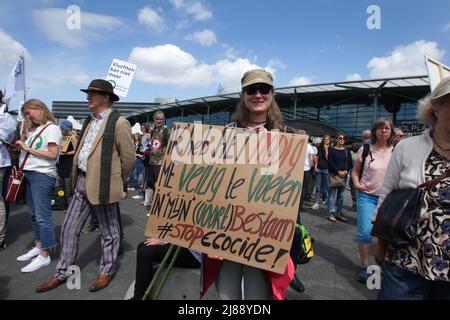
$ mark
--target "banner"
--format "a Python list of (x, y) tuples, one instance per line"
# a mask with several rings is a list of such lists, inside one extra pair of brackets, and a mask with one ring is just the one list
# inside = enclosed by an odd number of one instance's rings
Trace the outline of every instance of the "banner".
[(421, 135), (428, 127), (427, 125), (420, 122), (416, 120), (399, 120), (401, 121), (397, 121), (397, 127), (399, 127), (404, 133), (406, 137), (414, 136), (417, 135)]
[(304, 161), (308, 137), (304, 135), (292, 134), (196, 124), (176, 123), (172, 129), (163, 164), (161, 168), (152, 204), (145, 234), (177, 245), (281, 274), (285, 272), (294, 232), (302, 188)]
[(136, 65), (123, 61), (117, 59), (113, 59), (112, 63), (108, 72), (106, 79), (108, 81), (112, 84), (114, 89), (114, 93), (122, 97), (126, 97), (129, 89), (133, 80), (136, 69)]
[(19, 58), (12, 70), (8, 78), (7, 83), (5, 95), (5, 101), (8, 105), (10, 100), (14, 95), (18, 91), (25, 91), (25, 63), (24, 54), (22, 53)]

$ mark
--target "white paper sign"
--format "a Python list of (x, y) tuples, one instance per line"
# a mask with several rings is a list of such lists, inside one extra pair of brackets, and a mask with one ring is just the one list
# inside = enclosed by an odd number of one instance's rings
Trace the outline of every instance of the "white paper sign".
[(435, 90), (434, 89), (438, 84), (441, 80), (449, 76), (450, 76), (450, 67), (447, 66), (438, 61), (432, 59), (428, 57), (425, 57), (426, 63), (427, 68), (430, 82), (430, 86), (431, 90)]
[(136, 69), (136, 65), (123, 61), (117, 59), (113, 59), (112, 63), (107, 76), (106, 80), (112, 83), (114, 89), (114, 93), (122, 97), (126, 97), (129, 89), (133, 80)]

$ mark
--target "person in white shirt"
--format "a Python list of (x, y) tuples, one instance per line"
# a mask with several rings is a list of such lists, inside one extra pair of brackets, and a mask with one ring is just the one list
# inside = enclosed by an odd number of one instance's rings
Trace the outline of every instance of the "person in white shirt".
[(24, 173), (27, 181), (26, 190), (26, 200), (32, 223), (35, 239), (35, 246), (26, 253), (17, 258), (18, 261), (31, 261), (28, 265), (20, 270), (25, 273), (35, 271), (50, 264), (51, 260), (49, 254), (50, 250), (56, 248), (55, 228), (52, 220), (51, 209), (51, 200), (54, 194), (55, 181), (57, 176), (57, 170), (56, 165), (59, 154), (59, 147), (62, 134), (60, 129), (55, 123), (55, 119), (44, 102), (36, 99), (32, 99), (25, 102), (21, 109), (25, 118), (29, 120), (32, 125), (30, 133), (25, 141), (17, 141), (16, 143), (22, 150), (19, 163), (20, 167), (25, 160)]
[(8, 205), (5, 200), (6, 194), (6, 186), (11, 167), (11, 160), (7, 146), (7, 144), (12, 142), (17, 125), (17, 123), (13, 116), (7, 112), (7, 106), (2, 102), (3, 96), (2, 90), (0, 92), (0, 191), (1, 189), (0, 198), (0, 250), (7, 248), (6, 247), (6, 226), (8, 214)]
[(313, 147), (309, 142), (307, 146), (305, 157), (304, 168), (304, 172), (303, 183), (301, 199), (300, 201), (298, 217), (300, 216), (300, 212), (303, 208), (303, 204), (305, 200), (308, 187), (310, 179), (310, 174), (311, 168), (314, 168), (314, 157), (316, 154)]

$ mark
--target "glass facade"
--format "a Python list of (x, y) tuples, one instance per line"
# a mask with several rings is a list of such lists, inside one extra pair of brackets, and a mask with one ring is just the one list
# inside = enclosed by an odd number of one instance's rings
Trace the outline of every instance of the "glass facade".
[(181, 122), (192, 123), (196, 121), (200, 121), (204, 124), (206, 124), (222, 126), (230, 123), (230, 119), (231, 115), (230, 112), (220, 112), (216, 113), (206, 114), (201, 114), (189, 115), (182, 117), (180, 116), (168, 118), (165, 125), (170, 126), (175, 122)]
[[(362, 104), (347, 104), (336, 106), (324, 106), (320, 108), (310, 107), (297, 107), (295, 111), (294, 106), (280, 107), (285, 121), (302, 120), (314, 120), (329, 124), (345, 132), (350, 136), (357, 138), (361, 137), (361, 132), (372, 128), (374, 114), (372, 105)], [(225, 125), (230, 123), (231, 112), (224, 111), (218, 113), (189, 115), (182, 117), (180, 116), (168, 118), (166, 122), (168, 126), (175, 122), (189, 122), (200, 121), (205, 124), (218, 125)], [(417, 105), (412, 103), (402, 103), (397, 114), (397, 122), (404, 121), (416, 121), (416, 117)], [(385, 110), (384, 105), (380, 104), (377, 110), (377, 119), (382, 117), (393, 120), (393, 114)]]
[[(363, 130), (371, 129), (374, 118), (373, 105), (361, 104), (346, 104), (337, 106), (325, 106), (318, 108), (305, 106), (295, 108), (292, 106), (282, 107), (281, 110), (285, 119), (289, 121), (294, 120), (314, 120), (329, 124), (345, 132), (349, 135), (358, 138)], [(397, 114), (397, 121), (414, 121), (416, 118), (417, 105), (410, 103), (402, 103)], [(393, 114), (385, 110), (384, 105), (380, 104), (377, 109), (376, 119), (383, 117), (389, 119), (393, 120)]]
[[(341, 83), (301, 86), (297, 88), (289, 87), (276, 89), (276, 99), (286, 122), (300, 120), (310, 120), (322, 122), (345, 132), (350, 136), (359, 139), (362, 131), (366, 130), (371, 128), (373, 121), (381, 117), (392, 119), (394, 115), (385, 109), (384, 103), (394, 106), (400, 102), (400, 108), (396, 116), (396, 124), (404, 129), (405, 133), (419, 134), (425, 127), (416, 120), (417, 102), (429, 93), (429, 80), (427, 76), (411, 77), (376, 80), (364, 80), (357, 82)], [(129, 119), (131, 123), (151, 123), (154, 112), (158, 109), (165, 112), (167, 119), (166, 124), (170, 126), (174, 122), (191, 122), (200, 121), (205, 124), (218, 125), (225, 125), (230, 123), (230, 118), (240, 98), (238, 93), (225, 96), (209, 97), (195, 99), (161, 105), (157, 103), (118, 103), (117, 107), (123, 116)], [(54, 101), (52, 110), (57, 118), (65, 118), (69, 115), (74, 115), (78, 119), (83, 119), (90, 113), (85, 102)], [(376, 113), (373, 109), (374, 93), (380, 96)], [(384, 84), (383, 91), (379, 93), (380, 85)], [(297, 89), (304, 89), (304, 93), (297, 93)], [(140, 113), (141, 108), (146, 110)]]

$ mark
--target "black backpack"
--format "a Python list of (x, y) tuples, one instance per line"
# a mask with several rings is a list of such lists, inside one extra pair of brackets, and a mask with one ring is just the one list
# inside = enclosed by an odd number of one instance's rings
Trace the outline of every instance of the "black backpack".
[(374, 160), (370, 149), (370, 144), (366, 143), (362, 145), (364, 146), (363, 147), (362, 160), (360, 170), (359, 177), (360, 181), (362, 179), (365, 162), (368, 155), (370, 156), (370, 161), (372, 161)]

